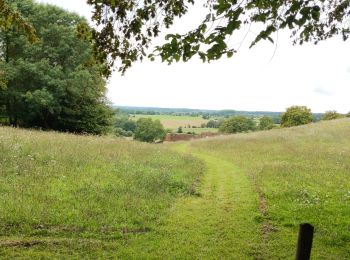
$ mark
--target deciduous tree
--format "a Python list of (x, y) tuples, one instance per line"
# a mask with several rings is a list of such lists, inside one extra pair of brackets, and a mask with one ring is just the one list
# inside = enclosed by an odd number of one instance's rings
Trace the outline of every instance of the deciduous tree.
[(5, 107), (7, 116), (11, 124), (15, 126), (36, 127), (65, 131), (94, 133), (98, 134), (105, 133), (109, 127), (112, 114), (105, 97), (105, 81), (101, 75), (103, 64), (96, 61), (93, 55), (93, 49), (90, 41), (78, 38), (76, 28), (78, 24), (85, 22), (83, 18), (54, 6), (37, 4), (30, 0), (14, 0), (12, 2), (25, 18), (33, 25), (40, 40), (31, 45), (27, 35), (13, 27), (5, 31), (0, 31), (0, 44), (2, 59), (0, 70), (4, 72), (7, 87), (0, 89), (0, 105)]
[(145, 142), (153, 142), (157, 140), (163, 140), (165, 136), (166, 133), (164, 128), (162, 124), (161, 124), (159, 120), (154, 120), (154, 121), (150, 118), (139, 118), (136, 123), (136, 127), (134, 137), (134, 139)]
[(310, 109), (305, 106), (292, 106), (288, 108), (287, 108), (286, 112), (282, 114), (281, 119), (281, 126), (284, 127), (289, 127), (301, 125), (310, 123), (313, 119), (313, 117)]
[[(181, 60), (186, 61), (197, 55), (204, 61), (217, 60), (224, 56), (231, 57), (238, 50), (229, 44), (229, 40), (231, 36), (235, 37), (240, 29), (253, 26), (257, 33), (255, 38), (251, 43), (251, 47), (262, 40), (274, 41), (274, 34), (282, 29), (290, 32), (293, 43), (300, 44), (307, 42), (315, 43), (339, 35), (345, 40), (349, 38), (350, 30), (347, 21), (350, 15), (350, 0), (344, 0), (258, 0), (207, 0), (205, 5), (207, 12), (203, 18), (198, 18), (198, 26), (183, 34), (174, 33), (166, 35), (166, 43), (155, 48), (155, 52), (149, 57), (160, 56), (163, 61), (170, 63)], [(134, 62), (147, 56), (146, 50), (151, 44), (153, 38), (157, 37), (162, 29), (171, 27), (177, 18), (181, 18), (195, 2), (194, 0), (120, 0), (116, 1), (106, 0), (86, 0), (94, 9), (93, 21), (97, 24), (93, 34), (98, 52), (102, 54), (103, 58), (109, 57), (111, 67), (116, 59), (117, 66), (122, 73)]]
[(332, 111), (326, 111), (326, 113), (322, 116), (322, 120), (329, 120), (338, 119), (344, 117), (344, 116), (338, 113), (334, 110)]
[(264, 116), (259, 119), (259, 129), (262, 130), (269, 130), (273, 128), (274, 122), (273, 124), (273, 119), (271, 117), (267, 116)]
[(235, 133), (246, 132), (255, 130), (256, 126), (254, 121), (250, 118), (248, 118), (244, 116), (234, 116), (230, 118), (229, 118), (222, 122), (222, 123), (219, 128), (220, 133), (221, 132), (228, 133)]

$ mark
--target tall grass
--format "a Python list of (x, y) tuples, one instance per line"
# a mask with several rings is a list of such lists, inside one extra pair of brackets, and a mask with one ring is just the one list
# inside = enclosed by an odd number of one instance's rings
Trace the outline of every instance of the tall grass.
[(77, 136), (68, 134), (22, 130), (0, 127), (0, 236), (71, 237), (78, 237), (104, 239), (116, 239), (125, 233), (145, 232), (154, 228), (161, 219), (176, 197), (190, 194), (192, 184), (203, 171), (202, 164), (194, 158), (169, 151), (165, 147), (140, 143), (109, 137)]
[(257, 189), (266, 199), (268, 213), (255, 220), (269, 226), (265, 243), (267, 259), (278, 258), (285, 259), (294, 255), (298, 225), (303, 222), (311, 222), (316, 228), (313, 255), (316, 259), (350, 259), (350, 119), (341, 119), (293, 128), (220, 137), (209, 140), (201, 140), (192, 142), (192, 148), (229, 160), (246, 172)]

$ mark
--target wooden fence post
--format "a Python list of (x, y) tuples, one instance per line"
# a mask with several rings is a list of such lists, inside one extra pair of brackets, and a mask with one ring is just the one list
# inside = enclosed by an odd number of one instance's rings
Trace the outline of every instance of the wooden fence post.
[(313, 240), (314, 228), (311, 224), (305, 223), (301, 224), (300, 225), (298, 240), (296, 255), (296, 260), (308, 260), (310, 259), (312, 244)]

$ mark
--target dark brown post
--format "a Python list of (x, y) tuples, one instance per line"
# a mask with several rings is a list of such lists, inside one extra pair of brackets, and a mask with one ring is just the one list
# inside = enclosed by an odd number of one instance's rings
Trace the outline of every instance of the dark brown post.
[(309, 260), (310, 258), (312, 245), (313, 239), (314, 228), (311, 224), (305, 223), (300, 225), (298, 240), (296, 256), (296, 260)]

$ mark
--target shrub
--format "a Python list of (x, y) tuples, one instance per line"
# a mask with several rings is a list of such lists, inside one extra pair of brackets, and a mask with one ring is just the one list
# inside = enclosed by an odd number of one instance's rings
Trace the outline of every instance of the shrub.
[(234, 116), (222, 122), (219, 129), (220, 132), (229, 133), (233, 133), (246, 132), (255, 130), (256, 127), (254, 121), (250, 118), (249, 118), (242, 116)]
[(259, 123), (259, 129), (262, 130), (268, 130), (273, 128), (274, 123), (272, 118), (268, 116), (264, 116), (260, 118)]
[(292, 106), (288, 108), (287, 108), (286, 112), (282, 114), (281, 119), (281, 126), (284, 127), (289, 127), (307, 124), (313, 121), (313, 117), (310, 109), (305, 106)]
[(341, 118), (344, 116), (338, 113), (334, 110), (332, 111), (326, 111), (326, 113), (322, 116), (322, 120), (332, 120), (336, 119)]
[(165, 136), (166, 133), (164, 128), (158, 119), (154, 121), (150, 118), (140, 118), (136, 123), (136, 127), (134, 135), (134, 139), (141, 141), (148, 142), (153, 142), (157, 140), (163, 140)]

